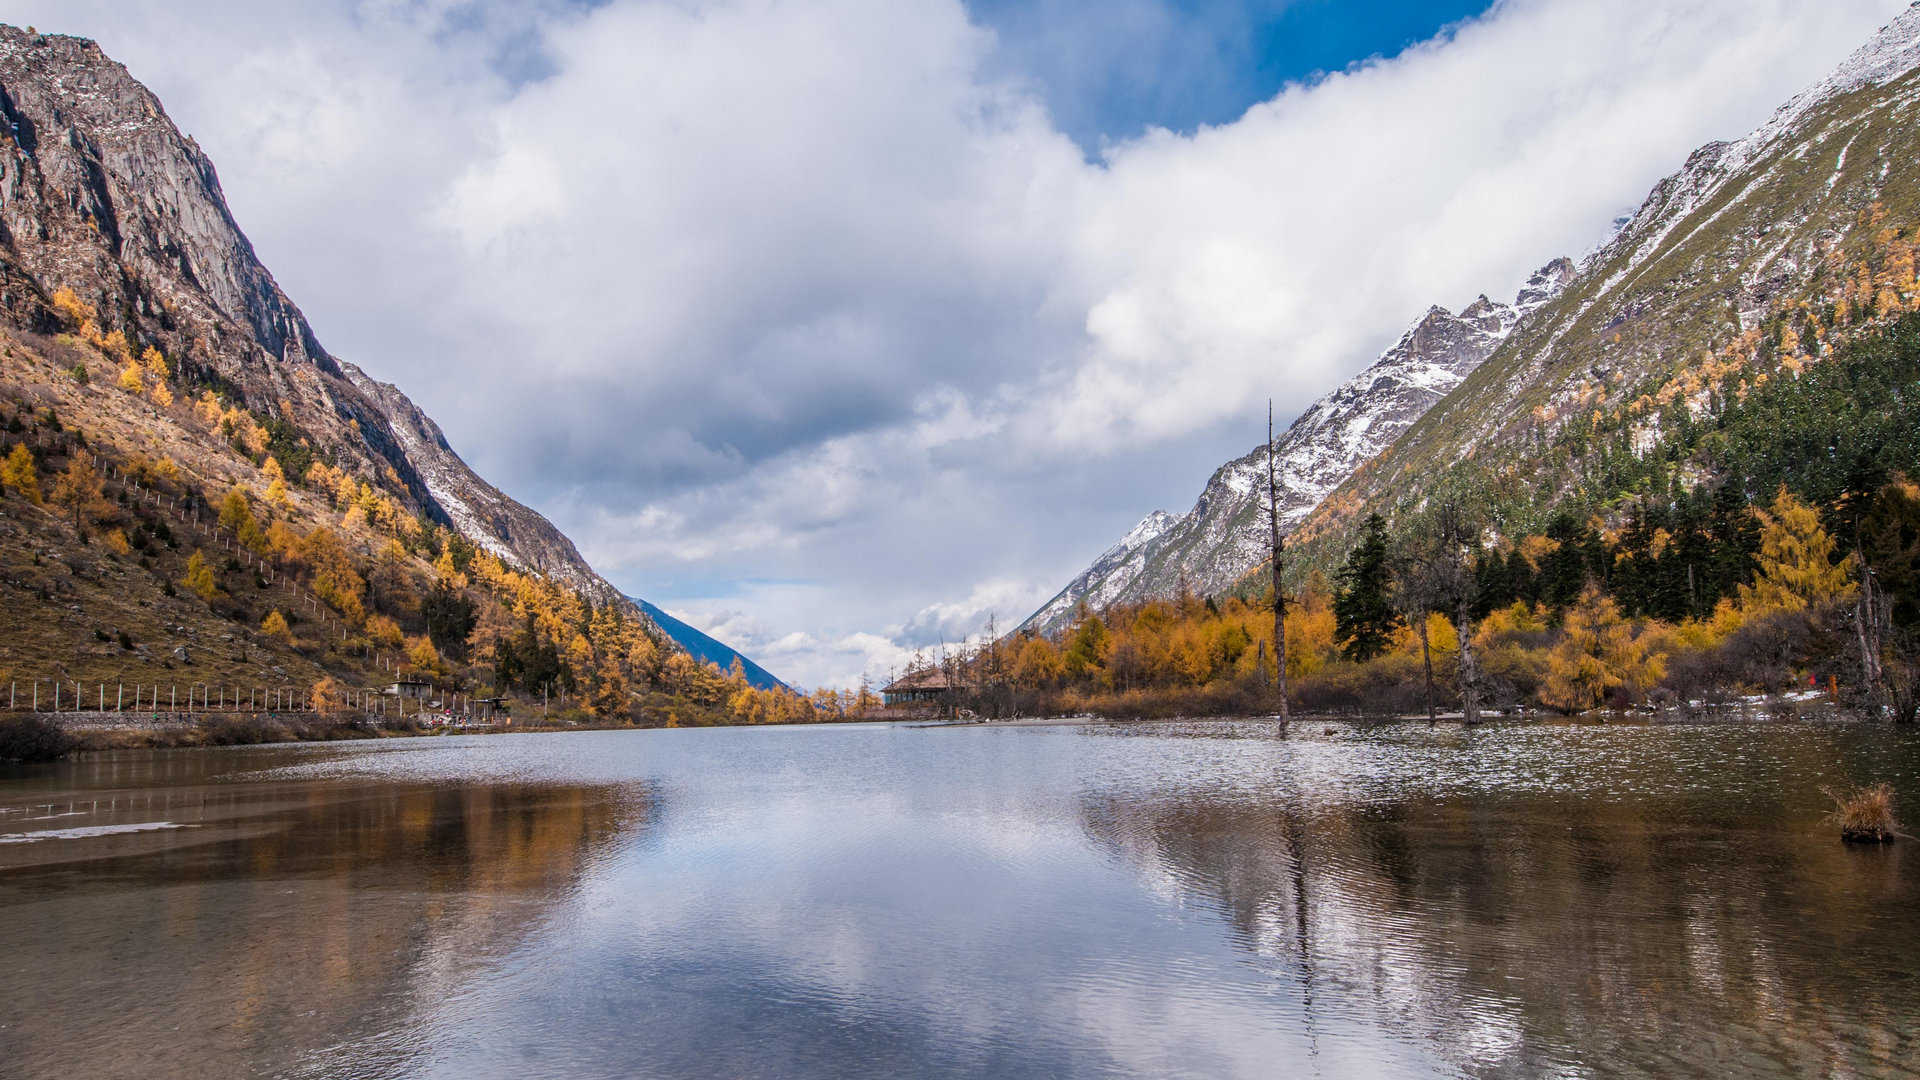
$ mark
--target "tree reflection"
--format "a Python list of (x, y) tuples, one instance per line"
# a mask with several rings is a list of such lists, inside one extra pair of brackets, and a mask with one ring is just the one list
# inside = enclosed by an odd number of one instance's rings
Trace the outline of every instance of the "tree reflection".
[(417, 1008), (457, 993), (464, 973), (498, 960), (535, 928), (554, 900), (575, 890), (595, 860), (650, 824), (657, 802), (645, 790), (521, 785), (399, 786), (390, 782), (193, 784), (193, 777), (175, 777), (159, 807), (116, 789), (87, 821), (160, 813), (183, 829), (132, 835), (110, 859), (15, 866), (0, 879), (0, 944), (8, 990), (0, 1000), (0, 1053), (26, 1075), (55, 1075), (74, 1064), (73, 1047), (83, 1047), (90, 1075), (227, 1075), (287, 1069), (309, 1048), (405, 1024)]
[[(1639, 1075), (1701, 1070), (1752, 1075), (1908, 1075), (1917, 1051), (1911, 1021), (1920, 1011), (1920, 923), (1911, 918), (1920, 882), (1903, 849), (1858, 852), (1783, 808), (1787, 801), (1766, 770), (1714, 777), (1714, 784), (1649, 783), (1649, 790), (1695, 793), (1641, 798), (1483, 790), (1452, 796), (1358, 801), (1289, 776), (1255, 798), (1240, 790), (1141, 794), (1112, 788), (1082, 797), (1082, 826), (1097, 843), (1220, 910), (1234, 941), (1296, 982), (1314, 1055), (1327, 1031), (1360, 1027), (1423, 1042), (1469, 1073)], [(1818, 777), (1834, 748), (1814, 745), (1779, 768)]]

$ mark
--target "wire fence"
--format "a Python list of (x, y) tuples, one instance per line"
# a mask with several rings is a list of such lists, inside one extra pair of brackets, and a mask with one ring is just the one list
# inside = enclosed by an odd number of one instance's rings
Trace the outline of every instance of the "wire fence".
[(461, 692), (445, 692), (429, 683), (402, 683), (387, 687), (354, 688), (332, 695), (316, 695), (311, 689), (288, 685), (271, 686), (212, 683), (86, 682), (64, 679), (12, 681), (6, 686), (5, 711), (84, 716), (155, 714), (174, 716), (249, 715), (300, 713), (355, 714), (376, 717), (467, 720), (504, 718), (506, 711), (497, 699), (477, 698)]

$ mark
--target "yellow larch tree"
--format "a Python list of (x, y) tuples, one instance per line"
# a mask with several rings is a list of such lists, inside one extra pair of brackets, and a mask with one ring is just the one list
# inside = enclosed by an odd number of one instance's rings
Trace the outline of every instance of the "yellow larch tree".
[(1615, 601), (1590, 584), (1566, 615), (1561, 642), (1549, 653), (1546, 677), (1538, 694), (1544, 705), (1569, 715), (1602, 705), (1609, 691), (1624, 687), (1631, 693), (1659, 679), (1663, 673), (1665, 657), (1649, 652), (1647, 639), (1635, 633), (1632, 625), (1622, 617)]
[(405, 639), (401, 628), (395, 620), (385, 614), (372, 614), (366, 621), (365, 630), (369, 638), (377, 645), (387, 648), (398, 648), (404, 644)]
[(38, 481), (34, 458), (29, 448), (23, 443), (15, 444), (4, 460), (0, 462), (0, 486), (11, 492), (19, 494), (35, 505), (42, 505), (43, 499)]
[(1777, 611), (1797, 611), (1848, 600), (1854, 592), (1852, 559), (1833, 560), (1837, 542), (1824, 530), (1817, 511), (1781, 488), (1770, 508), (1762, 514), (1761, 549), (1758, 556), (1758, 573), (1754, 584), (1739, 587), (1740, 608), (1750, 616)]
[(68, 511), (70, 522), (76, 530), (82, 529), (86, 519), (106, 512), (108, 505), (105, 500), (102, 479), (85, 453), (71, 456), (66, 469), (57, 477), (51, 494), (54, 502)]
[(141, 365), (145, 370), (147, 377), (155, 383), (164, 385), (170, 380), (172, 372), (164, 355), (156, 348), (148, 346), (141, 355)]
[(210, 565), (202, 552), (197, 550), (189, 557), (182, 583), (205, 601), (210, 602), (219, 592), (218, 585)]

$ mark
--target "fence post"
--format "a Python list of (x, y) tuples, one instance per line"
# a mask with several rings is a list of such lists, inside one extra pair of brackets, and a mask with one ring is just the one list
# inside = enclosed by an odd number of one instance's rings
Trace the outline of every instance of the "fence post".
[(116, 712), (121, 712), (124, 708), (124, 684), (117, 684), (116, 703)]

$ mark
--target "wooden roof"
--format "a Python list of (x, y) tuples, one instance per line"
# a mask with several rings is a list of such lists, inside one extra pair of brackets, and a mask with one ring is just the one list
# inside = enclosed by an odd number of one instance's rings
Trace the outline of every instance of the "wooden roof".
[(946, 671), (935, 667), (911, 673), (883, 688), (883, 693), (899, 693), (911, 691), (942, 691), (952, 689), (953, 685)]

